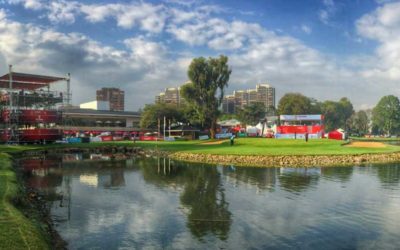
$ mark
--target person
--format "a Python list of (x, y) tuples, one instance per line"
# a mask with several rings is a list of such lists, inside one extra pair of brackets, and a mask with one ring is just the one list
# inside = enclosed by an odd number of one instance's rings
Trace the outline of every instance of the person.
[(230, 138), (230, 145), (233, 146), (234, 145), (234, 141), (235, 135), (232, 135)]
[(306, 132), (305, 135), (305, 141), (308, 142), (308, 132)]

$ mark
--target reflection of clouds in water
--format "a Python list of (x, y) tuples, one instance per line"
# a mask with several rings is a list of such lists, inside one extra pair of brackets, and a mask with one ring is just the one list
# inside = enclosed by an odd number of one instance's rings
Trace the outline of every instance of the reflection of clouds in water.
[[(117, 190), (103, 189), (100, 184), (98, 189), (93, 190), (93, 187), (89, 187), (85, 184), (79, 183), (79, 178), (73, 180), (71, 185), (73, 189), (71, 201), (71, 212), (72, 216), (71, 221), (59, 225), (59, 229), (64, 237), (69, 241), (72, 248), (82, 245), (79, 241), (87, 237), (97, 238), (98, 242), (89, 242), (87, 246), (92, 244), (101, 246), (101, 242), (111, 237), (113, 241), (121, 240), (121, 245), (129, 246), (133, 244), (141, 248), (150, 247), (160, 248), (167, 243), (163, 242), (163, 237), (168, 237), (168, 244), (173, 240), (175, 234), (179, 233), (180, 229), (185, 227), (182, 212), (176, 209), (179, 205), (179, 194), (170, 192), (166, 192), (151, 185), (146, 185), (138, 173), (125, 172), (125, 176), (128, 181), (125, 188)], [(174, 235), (169, 235), (164, 231), (169, 230)], [(103, 235), (104, 239), (95, 235)], [(171, 230), (171, 225), (177, 225)], [(151, 236), (151, 240), (145, 239)]]
[[(72, 178), (72, 220), (59, 226), (66, 239), (71, 242), (71, 247), (131, 248), (148, 249), (161, 248), (184, 249), (225, 248), (229, 249), (285, 247), (330, 248), (367, 248), (373, 246), (393, 246), (399, 235), (400, 229), (400, 200), (397, 182), (390, 186), (393, 190), (382, 186), (382, 177), (395, 171), (379, 173), (378, 168), (355, 168), (351, 171), (322, 171), (318, 174), (312, 173), (303, 174), (300, 170), (282, 173), (275, 170), (240, 170), (235, 172), (219, 171), (222, 175), (221, 181), (232, 222), (226, 240), (222, 240), (209, 229), (200, 240), (192, 234), (187, 225), (187, 218), (196, 203), (191, 200), (190, 206), (183, 206), (181, 202), (182, 192), (186, 191), (188, 183), (194, 176), (193, 168), (189, 171), (182, 169), (176, 177), (164, 178), (149, 175), (146, 181), (141, 171), (135, 172), (125, 169), (123, 175), (125, 182), (118, 190), (106, 189), (99, 183), (99, 189), (82, 185), (77, 177)], [(193, 185), (192, 197), (196, 197), (197, 186)], [(285, 175), (285, 186), (280, 182)], [(189, 173), (192, 178), (182, 178)], [(216, 197), (221, 199), (221, 194), (216, 192)], [(211, 168), (202, 174), (210, 174)]]
[[(365, 210), (369, 208), (368, 200), (374, 197), (374, 206), (381, 206), (385, 200), (379, 191), (379, 183), (374, 176), (357, 173), (353, 181), (344, 185), (340, 182), (334, 182), (327, 180), (320, 180), (315, 188), (303, 190), (299, 195), (285, 189), (265, 191), (260, 195), (255, 195), (253, 189), (236, 189), (230, 185), (226, 187), (226, 194), (233, 216), (233, 223), (229, 240), (231, 245), (246, 247), (262, 247), (262, 242), (269, 242), (267, 246), (273, 246), (273, 242), (279, 246), (283, 246), (289, 242), (293, 248), (296, 244), (293, 239), (299, 238), (299, 243), (303, 240), (308, 241), (327, 242), (330, 238), (348, 241), (351, 234), (347, 235), (341, 234), (340, 230), (344, 227), (344, 231), (360, 230), (364, 229), (370, 231), (377, 226), (368, 222), (364, 216)], [(375, 218), (380, 221), (378, 213)], [(333, 234), (322, 234), (332, 231)], [(241, 197), (239, 201), (233, 197)], [(312, 235), (320, 238), (312, 239)]]

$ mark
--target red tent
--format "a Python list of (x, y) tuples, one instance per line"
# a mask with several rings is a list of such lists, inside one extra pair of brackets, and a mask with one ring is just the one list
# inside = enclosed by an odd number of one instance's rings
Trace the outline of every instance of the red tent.
[(335, 130), (328, 133), (328, 139), (340, 140), (344, 140), (345, 137), (344, 132), (342, 132), (338, 130)]

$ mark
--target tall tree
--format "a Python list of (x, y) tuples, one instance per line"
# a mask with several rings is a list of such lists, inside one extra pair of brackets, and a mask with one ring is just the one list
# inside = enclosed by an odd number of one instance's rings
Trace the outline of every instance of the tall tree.
[(191, 82), (184, 85), (181, 89), (181, 93), (185, 100), (193, 106), (197, 112), (200, 120), (203, 125), (210, 128), (211, 137), (215, 138), (217, 119), (220, 114), (219, 108), (222, 102), (224, 94), (224, 90), (228, 85), (229, 78), (231, 73), (231, 70), (228, 65), (228, 57), (222, 55), (218, 58), (207, 58), (201, 57), (193, 59), (188, 70), (188, 76)]
[(299, 93), (286, 93), (280, 100), (278, 106), (278, 113), (281, 115), (287, 114), (291, 115), (308, 114), (309, 114), (312, 109), (311, 100), (307, 97)]
[(325, 119), (324, 121), (325, 125), (325, 129), (328, 131), (335, 129), (341, 128), (348, 129), (349, 125), (350, 118), (354, 112), (353, 107), (351, 103), (348, 98), (343, 97), (337, 102), (328, 100), (322, 103), (321, 109)]
[(238, 119), (242, 122), (246, 124), (253, 125), (257, 125), (260, 120), (261, 119), (265, 117), (266, 111), (265, 105), (262, 103), (253, 103), (251, 104), (246, 106), (238, 112)]
[(159, 118), (161, 120), (165, 117), (173, 122), (185, 122), (184, 115), (183, 117), (183, 112), (174, 105), (168, 104), (163, 104), (159, 103), (161, 104), (156, 104), (146, 105), (143, 110), (141, 117), (140, 124), (141, 128), (149, 128), (156, 129), (158, 126), (158, 122)]
[(388, 95), (381, 98), (377, 105), (375, 107), (372, 112), (372, 120), (373, 126), (377, 128), (380, 131), (388, 135), (391, 135), (398, 131), (400, 127), (400, 102), (397, 97), (392, 95)]
[(349, 123), (350, 127), (349, 127), (351, 132), (356, 133), (360, 135), (364, 135), (368, 133), (369, 131), (369, 126), (370, 121), (366, 111), (362, 110), (360, 110), (352, 115), (352, 116)]

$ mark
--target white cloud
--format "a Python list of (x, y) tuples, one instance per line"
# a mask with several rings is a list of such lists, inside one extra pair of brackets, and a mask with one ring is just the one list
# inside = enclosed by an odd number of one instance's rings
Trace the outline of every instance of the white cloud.
[(309, 34), (313, 33), (312, 32), (311, 26), (310, 28), (308, 25), (303, 24), (301, 27), (301, 29), (304, 33)]
[(0, 62), (0, 64), (14, 64), (14, 70), (47, 74), (63, 75), (68, 72), (72, 72), (73, 99), (74, 103), (88, 101), (95, 96), (95, 89), (104, 86), (112, 85), (125, 89), (127, 93), (133, 93), (135, 98), (126, 97), (127, 110), (134, 110), (154, 100), (154, 96), (148, 93), (156, 93), (163, 89), (165, 85), (174, 85), (182, 83), (186, 78), (185, 74), (182, 74), (183, 70), (174, 59), (169, 59), (163, 44), (147, 40), (143, 37), (139, 37), (125, 40), (126, 50), (120, 50), (104, 45), (81, 34), (73, 33), (64, 34), (51, 29), (40, 28), (29, 24), (22, 24), (18, 22), (7, 20), (4, 11), (0, 11), (0, 59), (4, 58), (7, 62)]
[(318, 16), (320, 20), (320, 21), (327, 25), (330, 25), (330, 20), (332, 16), (336, 13), (337, 9), (337, 8), (333, 0), (323, 0), (322, 2), (324, 7), (318, 11)]
[(362, 36), (379, 42), (378, 48), (376, 49), (375, 58), (371, 59), (375, 62), (373, 68), (365, 70), (362, 74), (366, 77), (374, 77), (391, 80), (400, 80), (400, 2), (388, 3), (378, 8), (371, 13), (365, 15), (357, 21), (356, 26), (359, 34)]

